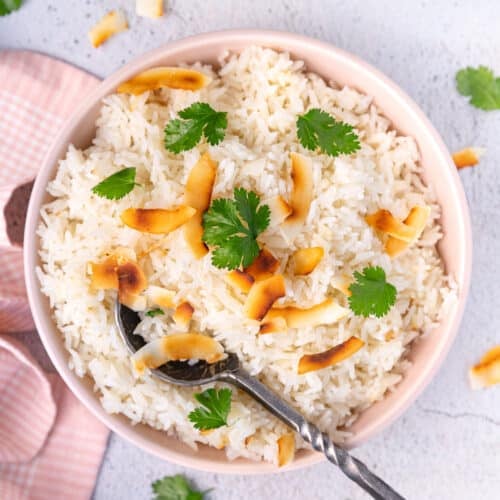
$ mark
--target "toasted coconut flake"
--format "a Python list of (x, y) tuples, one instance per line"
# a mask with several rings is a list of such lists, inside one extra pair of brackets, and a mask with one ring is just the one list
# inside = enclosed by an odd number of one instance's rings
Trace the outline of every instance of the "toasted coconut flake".
[(245, 272), (254, 278), (255, 281), (261, 281), (270, 277), (279, 269), (279, 261), (266, 249), (264, 248), (260, 250), (259, 254), (252, 264), (246, 268), (245, 267)]
[(143, 272), (137, 264), (137, 263), (130, 261), (117, 266), (118, 288), (118, 298), (120, 303), (134, 310), (143, 310), (146, 306), (146, 302), (145, 297), (139, 298), (139, 296), (145, 289), (147, 285), (147, 281)]
[(405, 224), (394, 217), (390, 211), (383, 209), (381, 209), (376, 212), (365, 217), (367, 224), (377, 230), (404, 241), (409, 242), (415, 238), (416, 230), (412, 227)]
[(191, 320), (194, 310), (193, 306), (189, 302), (185, 301), (178, 305), (172, 317), (176, 324), (183, 327), (187, 327)]
[(250, 434), (252, 435), (247, 436), (244, 441), (245, 446), (247, 446), (255, 439), (255, 435), (254, 434)]
[(273, 227), (277, 226), (282, 223), (286, 218), (290, 216), (293, 210), (286, 200), (280, 195), (267, 199), (262, 202), (267, 205), (268, 205), (271, 213), (269, 227)]
[(480, 157), (484, 154), (485, 150), (482, 148), (469, 147), (456, 152), (452, 156), (452, 157), (457, 169), (474, 166), (478, 164)]
[(334, 277), (330, 282), (333, 288), (337, 289), (347, 297), (351, 297), (352, 293), (349, 288), (352, 283), (353, 283), (352, 278), (346, 275), (343, 275), (338, 277)]
[(481, 359), (479, 363), (472, 367), (469, 371), (469, 377), (471, 388), (475, 390), (488, 387), (496, 384), (500, 384), (500, 346), (496, 346), (488, 351)]
[(284, 296), (286, 292), (284, 279), (282, 275), (276, 275), (261, 281), (257, 282), (252, 286), (245, 302), (245, 312), (247, 317), (260, 321), (265, 316), (276, 300)]
[(353, 336), (344, 342), (334, 347), (323, 352), (308, 355), (304, 355), (300, 358), (298, 368), (298, 375), (325, 368), (342, 361), (354, 355), (365, 344), (362, 340)]
[(191, 170), (187, 180), (184, 198), (186, 205), (193, 207), (197, 212), (184, 224), (184, 234), (187, 243), (196, 258), (199, 259), (208, 253), (207, 247), (202, 240), (203, 233), (202, 218), (205, 211), (209, 208), (217, 169), (217, 163), (213, 161), (208, 152), (201, 156), (201, 157)]
[(108, 13), (98, 21), (98, 22), (88, 33), (90, 41), (94, 47), (98, 47), (113, 35), (128, 29), (128, 24), (124, 14), (120, 11), (115, 10)]
[(101, 263), (90, 263), (91, 277), (91, 286), (94, 290), (103, 289), (113, 289), (117, 290), (119, 286), (117, 271), (119, 266), (129, 262), (136, 263), (136, 255), (133, 249), (126, 247), (117, 247), (112, 254), (108, 253), (106, 258)]
[(281, 307), (272, 308), (264, 318), (264, 323), (280, 317), (284, 319), (289, 328), (302, 328), (334, 323), (348, 314), (350, 310), (340, 306), (333, 298), (329, 298), (324, 301), (314, 306), (307, 308), (302, 308), (292, 305)]
[(288, 464), (293, 460), (295, 453), (295, 438), (294, 434), (290, 432), (281, 436), (277, 441), (278, 449), (278, 462), (279, 468)]
[(292, 256), (292, 263), (295, 275), (307, 275), (311, 273), (316, 267), (324, 256), (324, 249), (321, 247), (312, 247), (308, 248), (296, 250)]
[(141, 17), (158, 18), (163, 17), (163, 0), (136, 0), (136, 14)]
[(143, 295), (133, 295), (123, 296), (122, 294), (120, 302), (134, 311), (145, 311), (147, 308), (147, 298)]
[(136, 352), (132, 357), (133, 367), (138, 374), (143, 374), (146, 368), (154, 369), (164, 364), (169, 361), (180, 360), (203, 360), (209, 363), (214, 363), (226, 357), (224, 350), (221, 344), (212, 338), (207, 336), (196, 333), (183, 333), (165, 336), (150, 342)]
[(121, 215), (122, 222), (126, 225), (141, 232), (157, 234), (166, 234), (176, 229), (185, 223), (196, 213), (196, 209), (182, 205), (174, 209), (152, 209), (130, 208), (125, 210)]
[(389, 342), (393, 340), (396, 336), (394, 330), (390, 330), (386, 332), (385, 337), (384, 337), (386, 342)]
[(99, 290), (118, 289), (117, 262), (116, 257), (109, 257), (100, 263), (90, 263), (91, 269), (91, 287), (95, 290)]
[(149, 286), (146, 291), (146, 295), (153, 304), (166, 309), (172, 309), (176, 307), (174, 300), (176, 293), (169, 289), (157, 286)]
[(392, 257), (395, 257), (404, 251), (412, 243), (419, 239), (426, 225), (431, 212), (430, 206), (415, 206), (410, 211), (407, 217), (404, 221), (404, 224), (415, 229), (415, 235), (411, 242), (407, 242), (390, 236), (387, 240), (385, 246), (385, 250), (388, 255)]
[(287, 324), (286, 320), (282, 317), (275, 317), (277, 318), (270, 319), (261, 323), (259, 330), (259, 334), (265, 334), (285, 332), (287, 331)]
[(308, 215), (313, 196), (313, 184), (312, 163), (311, 159), (300, 154), (296, 153), (291, 153), (291, 174), (293, 182), (293, 187), (290, 204), (292, 212), (282, 225), (282, 229), (284, 234), (290, 241), (294, 239), (303, 227)]
[(141, 94), (147, 91), (155, 90), (164, 87), (175, 89), (190, 90), (194, 91), (203, 88), (210, 83), (211, 79), (202, 73), (195, 70), (175, 67), (157, 67), (144, 71), (118, 86), (117, 93), (125, 93), (137, 95)]
[(255, 280), (252, 276), (245, 272), (236, 269), (231, 271), (225, 276), (225, 280), (229, 285), (245, 294), (249, 292)]

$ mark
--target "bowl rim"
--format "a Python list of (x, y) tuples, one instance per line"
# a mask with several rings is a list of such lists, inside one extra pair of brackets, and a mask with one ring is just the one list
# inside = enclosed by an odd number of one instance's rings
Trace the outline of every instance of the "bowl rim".
[(58, 153), (61, 143), (69, 144), (74, 129), (93, 105), (131, 74), (150, 66), (154, 61), (167, 53), (183, 52), (208, 43), (228, 43), (243, 42), (247, 45), (278, 46), (281, 50), (293, 52), (293, 46), (307, 47), (314, 53), (328, 52), (352, 67), (353, 71), (369, 75), (385, 88), (387, 94), (402, 105), (410, 115), (420, 122), (439, 157), (436, 161), (442, 164), (448, 164), (450, 180), (462, 212), (461, 242), (464, 246), (464, 257), (460, 263), (461, 283), (459, 298), (452, 322), (447, 330), (446, 340), (440, 344), (440, 349), (425, 366), (425, 370), (417, 377), (411, 389), (377, 420), (370, 425), (351, 442), (349, 447), (355, 446), (386, 429), (415, 401), (432, 379), (442, 364), (456, 336), (464, 311), (469, 289), (472, 263), (472, 242), (470, 218), (466, 197), (459, 177), (443, 140), (421, 109), (401, 88), (376, 68), (354, 55), (329, 43), (305, 36), (283, 31), (252, 29), (231, 29), (200, 34), (167, 43), (158, 48), (136, 57), (99, 83), (84, 99), (70, 118), (65, 122), (46, 154), (34, 184), (27, 213), (24, 238), (24, 269), (27, 294), (35, 325), (45, 349), (60, 376), (84, 406), (109, 428), (128, 441), (160, 458), (185, 466), (208, 472), (247, 474), (260, 474), (291, 470), (306, 467), (325, 460), (322, 454), (311, 451), (305, 452), (287, 467), (281, 468), (263, 462), (229, 461), (222, 466), (216, 462), (167, 448), (151, 441), (133, 430), (130, 421), (124, 422), (105, 412), (97, 397), (89, 397), (80, 380), (57, 355), (50, 339), (49, 327), (55, 324), (50, 316), (42, 313), (42, 307), (39, 302), (40, 291), (36, 270), (39, 210), (51, 169), (60, 157)]

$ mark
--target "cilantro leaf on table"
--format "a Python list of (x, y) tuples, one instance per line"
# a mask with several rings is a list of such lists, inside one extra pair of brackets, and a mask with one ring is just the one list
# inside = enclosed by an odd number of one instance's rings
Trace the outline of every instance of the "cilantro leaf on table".
[(163, 310), (159, 308), (155, 308), (155, 309), (150, 310), (145, 313), (145, 316), (151, 317), (155, 317), (160, 315), (164, 315), (164, 314)]
[(335, 157), (341, 154), (350, 154), (360, 149), (360, 144), (359, 139), (352, 126), (343, 122), (337, 121), (328, 113), (318, 108), (313, 108), (305, 114), (298, 117), (296, 122), (298, 138), (303, 147), (310, 150), (316, 150), (318, 147), (322, 153)]
[(189, 150), (196, 146), (204, 135), (210, 145), (215, 145), (220, 143), (224, 138), (227, 125), (227, 113), (214, 110), (208, 103), (197, 102), (179, 112), (179, 118), (170, 121), (166, 126), (164, 130), (164, 144), (166, 149), (174, 153), (178, 153)]
[(0, 16), (4, 16), (20, 8), (22, 3), (22, 0), (0, 0)]
[(457, 72), (456, 77), (456, 82), (458, 91), (461, 95), (470, 97), (470, 104), (480, 109), (489, 111), (492, 110), (500, 109), (500, 77), (495, 77), (491, 69), (484, 66), (480, 66), (477, 68), (468, 67)]
[(270, 210), (268, 205), (260, 205), (260, 198), (256, 193), (240, 188), (234, 188), (234, 200), (226, 199), (216, 199), (203, 217), (203, 241), (209, 245), (216, 247), (212, 254), (212, 264), (216, 267), (220, 268), (235, 269), (241, 266), (248, 267), (259, 254), (259, 247), (256, 240), (257, 236), (267, 228), (270, 221)]
[(355, 282), (348, 287), (352, 294), (348, 299), (351, 310), (357, 315), (361, 315), (365, 317), (372, 315), (379, 317), (384, 316), (395, 303), (397, 291), (395, 287), (386, 281), (386, 275), (384, 270), (380, 267), (365, 267), (362, 273), (354, 272)]
[(136, 167), (130, 167), (119, 171), (109, 176), (92, 188), (92, 192), (97, 195), (111, 200), (115, 200), (120, 199), (132, 191), (135, 186), (138, 185), (135, 181), (136, 173)]
[(206, 430), (218, 428), (227, 424), (227, 418), (230, 412), (231, 404), (232, 391), (226, 388), (218, 390), (211, 388), (201, 393), (195, 394), (194, 397), (202, 406), (197, 408), (188, 414), (188, 418), (193, 423), (195, 428), (201, 430)]
[(176, 475), (174, 476), (167, 476), (160, 480), (155, 481), (152, 485), (152, 487), (154, 494), (153, 500), (203, 500), (206, 492), (200, 492), (192, 489), (185, 477), (181, 475)]

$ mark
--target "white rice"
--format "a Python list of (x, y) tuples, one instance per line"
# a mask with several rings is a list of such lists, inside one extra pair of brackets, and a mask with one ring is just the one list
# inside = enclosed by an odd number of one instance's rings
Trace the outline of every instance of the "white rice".
[[(161, 246), (139, 262), (147, 274), (149, 283), (177, 290), (177, 297), (190, 301), (195, 310), (190, 330), (210, 333), (241, 359), (245, 367), (336, 440), (342, 440), (356, 416), (399, 382), (408, 363), (404, 358), (413, 339), (431, 331), (453, 304), (456, 294), (434, 246), (441, 236), (440, 209), (431, 188), (424, 185), (420, 177), (419, 155), (413, 138), (400, 136), (367, 96), (347, 87), (341, 88), (305, 71), (303, 62), (291, 60), (288, 54), (251, 46), (239, 55), (225, 54), (218, 74), (209, 66), (194, 65), (214, 78), (212, 84), (198, 92), (163, 90), (138, 96), (114, 95), (104, 98), (93, 145), (83, 151), (70, 147), (48, 189), (54, 200), (43, 207), (40, 228), (42, 269), (38, 272), (43, 291), (50, 299), (54, 316), (70, 355), (70, 367), (80, 376), (91, 375), (105, 411), (124, 414), (135, 423), (141, 422), (173, 434), (195, 448), (197, 441), (224, 448), (230, 458), (242, 456), (276, 462), (278, 438), (286, 431), (285, 426), (247, 396), (234, 390), (229, 425), (202, 436), (186, 417), (198, 405), (192, 395), (201, 389), (181, 388), (158, 381), (148, 375), (140, 379), (132, 373), (130, 355), (118, 337), (112, 314), (113, 293), (89, 291), (88, 263), (119, 246), (129, 246), (139, 253), (161, 239)], [(243, 318), (241, 297), (224, 283), (225, 272), (210, 265), (210, 255), (195, 261), (186, 245), (182, 230), (163, 236), (147, 235), (123, 226), (118, 215), (127, 207), (170, 207), (182, 203), (187, 173), (206, 149), (219, 164), (213, 197), (231, 196), (234, 185), (257, 191), (264, 199), (281, 193), (287, 200), (291, 190), (290, 151), (299, 151), (313, 158), (315, 196), (305, 229), (290, 246), (285, 243), (278, 229), (266, 231), (260, 239), (284, 265), (292, 250), (309, 246), (322, 246), (326, 254), (316, 270), (307, 277), (286, 277), (287, 300), (309, 306), (333, 295), (345, 306), (347, 300), (330, 286), (333, 279), (371, 265), (381, 265), (398, 291), (397, 303), (383, 319), (349, 316), (333, 325), (259, 336), (257, 323)], [(163, 147), (163, 126), (181, 110), (196, 101), (209, 102), (214, 109), (228, 111), (228, 128), (224, 142), (213, 148), (204, 143), (192, 150), (175, 156)], [(297, 141), (295, 123), (297, 115), (317, 106), (355, 127), (361, 140), (361, 149), (354, 155), (334, 158), (304, 150)], [(405, 253), (392, 261), (384, 252), (382, 243), (363, 219), (366, 214), (385, 207), (402, 220), (416, 203), (432, 207), (431, 219), (421, 239)], [(342, 342), (354, 334), (367, 344), (352, 357), (334, 367), (298, 376), (297, 363), (302, 354), (322, 351)], [(127, 166), (137, 167), (139, 187), (120, 201), (109, 201), (91, 194), (91, 188), (107, 176)], [(171, 319), (157, 317), (144, 319), (141, 330), (147, 340), (175, 331)], [(385, 341), (385, 334), (392, 329), (396, 334), (393, 340)]]

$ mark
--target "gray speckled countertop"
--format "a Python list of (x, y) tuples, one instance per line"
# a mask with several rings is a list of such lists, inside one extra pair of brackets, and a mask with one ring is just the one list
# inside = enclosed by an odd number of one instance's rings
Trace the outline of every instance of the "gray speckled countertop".
[[(249, 1), (211, 0), (170, 0), (168, 15), (158, 21), (135, 18), (132, 0), (27, 0), (20, 11), (0, 20), (0, 48), (24, 48), (52, 54), (104, 78), (134, 56), (170, 41), (195, 33), (228, 28), (262, 28), (286, 30), (319, 38), (356, 54), (385, 72), (415, 99), (434, 123), (451, 150), (471, 145), (487, 147), (487, 153), (479, 167), (461, 172), (471, 211), (475, 251), (471, 293), (459, 335), (439, 374), (415, 404), (389, 429), (357, 450), (356, 454), (410, 499), (477, 499), (491, 500), (500, 498), (500, 387), (476, 393), (468, 389), (466, 370), (488, 348), (500, 342), (500, 294), (496, 270), (500, 256), (500, 177), (496, 160), (500, 155), (500, 112), (485, 113), (471, 107), (454, 90), (454, 73), (462, 66), (484, 64), (491, 66), (499, 74), (500, 31), (498, 27), (500, 5), (497, 0), (256, 0)], [(214, 488), (209, 499), (359, 499), (367, 497), (330, 465), (322, 464), (301, 471), (256, 477), (215, 475), (182, 468), (156, 459), (114, 435), (110, 439), (94, 494), (95, 499), (150, 499), (150, 482), (166, 474), (185, 473), (202, 489)], [(98, 50), (91, 49), (86, 32), (96, 19), (108, 9), (120, 6), (127, 12), (132, 29), (114, 38)]]

